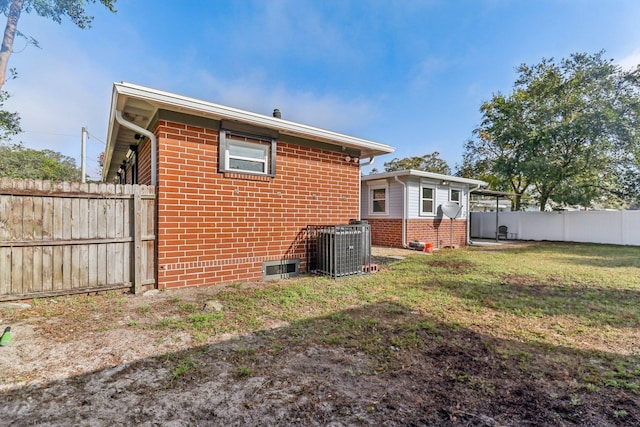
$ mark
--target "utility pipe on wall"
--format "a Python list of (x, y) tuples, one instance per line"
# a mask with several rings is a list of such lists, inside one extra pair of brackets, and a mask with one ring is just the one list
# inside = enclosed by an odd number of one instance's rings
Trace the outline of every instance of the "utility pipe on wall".
[(470, 233), (471, 221), (471, 214), (470, 210), (471, 204), (471, 194), (472, 192), (481, 188), (481, 185), (477, 185), (477, 186), (473, 188), (469, 188), (467, 198), (467, 210), (466, 215), (467, 227), (466, 225), (467, 231), (466, 229), (467, 235), (467, 244), (470, 245), (472, 244)]
[(403, 186), (403, 206), (402, 229), (402, 245), (404, 249), (409, 248), (406, 244), (406, 237), (407, 223), (406, 225), (407, 217), (407, 185), (396, 176), (394, 176), (394, 179)]
[(87, 131), (85, 127), (82, 127), (81, 140), (81, 181), (82, 183), (86, 183), (86, 149)]
[(151, 185), (157, 186), (157, 141), (155, 135), (151, 132), (135, 124), (124, 119), (120, 111), (116, 110), (115, 115), (116, 121), (121, 125), (150, 139), (151, 145)]

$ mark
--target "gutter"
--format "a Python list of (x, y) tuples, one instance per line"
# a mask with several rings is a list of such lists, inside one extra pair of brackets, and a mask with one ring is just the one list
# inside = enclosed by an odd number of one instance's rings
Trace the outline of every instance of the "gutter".
[(407, 185), (396, 176), (394, 176), (394, 179), (403, 186), (403, 207), (402, 230), (402, 244), (403, 248), (408, 249), (410, 248), (406, 245), (407, 213)]
[(124, 119), (121, 112), (119, 110), (115, 110), (115, 117), (117, 122), (121, 125), (150, 139), (151, 145), (151, 185), (157, 186), (157, 139), (153, 133), (135, 124)]

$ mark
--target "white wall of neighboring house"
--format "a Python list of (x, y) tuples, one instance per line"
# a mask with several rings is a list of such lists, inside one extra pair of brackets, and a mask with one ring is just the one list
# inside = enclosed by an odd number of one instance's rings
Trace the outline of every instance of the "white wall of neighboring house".
[[(362, 182), (361, 189), (361, 217), (364, 218), (370, 217), (391, 218), (402, 218), (403, 214), (403, 193), (404, 187), (392, 179), (382, 180), (366, 181)], [(386, 188), (387, 194), (387, 213), (383, 214), (371, 213), (371, 192), (372, 188)]]
[[(516, 233), (508, 237), (520, 240), (553, 241), (562, 241), (640, 246), (640, 211), (560, 211), (556, 212), (498, 212), (498, 226), (507, 225), (509, 234)], [(471, 212), (471, 238), (479, 238), (496, 239), (496, 212)]]
[[(390, 218), (402, 218), (403, 214), (403, 201), (405, 188), (391, 177), (385, 180), (377, 180), (363, 181), (361, 189), (361, 217), (372, 216)], [(435, 199), (434, 201), (436, 208), (449, 201), (450, 191), (451, 188), (457, 189), (461, 191), (461, 203), (463, 207), (461, 212), (459, 218), (466, 219), (466, 211), (469, 201), (469, 184), (455, 183), (443, 185), (439, 181), (424, 179), (413, 177), (402, 177), (401, 180), (407, 184), (407, 217), (411, 219), (425, 218), (426, 216), (420, 214), (421, 192), (421, 184), (424, 183), (431, 186), (435, 189)], [(378, 188), (386, 186), (388, 193), (387, 201), (389, 205), (387, 214), (371, 214), (371, 188)], [(427, 216), (432, 217), (438, 216), (438, 212), (436, 214)]]

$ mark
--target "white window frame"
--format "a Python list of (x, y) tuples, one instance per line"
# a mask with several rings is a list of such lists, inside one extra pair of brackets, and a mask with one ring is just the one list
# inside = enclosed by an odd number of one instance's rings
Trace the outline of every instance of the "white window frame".
[[(220, 132), (220, 144), (219, 149), (220, 157), (219, 168), (221, 172), (225, 172), (269, 176), (274, 177), (276, 169), (276, 140), (260, 136), (243, 134), (222, 129)], [(260, 149), (264, 153), (261, 158), (234, 155), (230, 154), (230, 146), (237, 146)], [(263, 171), (258, 171), (245, 169), (231, 168), (230, 161), (234, 159), (260, 163), (263, 165)]]
[[(420, 188), (420, 192), (419, 196), (420, 200), (420, 216), (435, 216), (436, 210), (436, 201), (437, 189), (436, 185), (432, 184), (421, 183)], [(424, 200), (431, 200), (432, 204), (432, 208), (431, 211), (424, 211)], [(424, 191), (425, 187), (432, 190), (432, 198), (424, 198)]]
[[(379, 184), (377, 185), (373, 185), (369, 186), (369, 215), (388, 215), (389, 209), (389, 189), (387, 184)], [(374, 199), (373, 195), (374, 195), (375, 190), (385, 190), (384, 207), (384, 212), (378, 212), (374, 211), (374, 200), (383, 200), (381, 199)]]
[[(262, 174), (269, 174), (269, 147), (259, 143), (253, 143), (244, 141), (228, 140), (225, 152), (225, 161), (226, 169), (235, 171)], [(231, 154), (231, 146), (239, 147), (243, 147), (261, 150), (263, 154), (261, 157), (250, 157)], [(263, 165), (261, 172), (250, 169), (231, 168), (231, 164), (232, 160), (237, 160), (246, 161)]]
[[(460, 205), (462, 204), (463, 192), (463, 190), (459, 188), (457, 188), (451, 187), (449, 190), (449, 198), (448, 200), (459, 204)], [(452, 195), (454, 191), (458, 192), (459, 198), (458, 200), (453, 200), (453, 199)]]

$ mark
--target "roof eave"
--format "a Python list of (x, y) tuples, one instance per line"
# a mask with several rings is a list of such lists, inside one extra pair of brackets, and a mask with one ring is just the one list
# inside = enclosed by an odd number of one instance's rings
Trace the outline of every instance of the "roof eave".
[(117, 98), (117, 88), (115, 83), (112, 92), (111, 105), (109, 115), (107, 136), (102, 169), (102, 182), (106, 181), (109, 174), (109, 171), (115, 142), (116, 131), (116, 127), (119, 126), (115, 119), (115, 114)]
[[(209, 117), (238, 121), (253, 125), (273, 129), (287, 134), (321, 141), (340, 146), (359, 149), (363, 153), (363, 157), (377, 156), (394, 152), (394, 148), (388, 145), (347, 135), (273, 117), (234, 108), (197, 99), (179, 95), (129, 83), (114, 83), (114, 95), (138, 98), (169, 110), (188, 113), (195, 113)], [(109, 123), (113, 123), (112, 116)]]
[(488, 183), (484, 181), (436, 173), (416, 170), (410, 169), (412, 170), (404, 170), (389, 172), (377, 173), (379, 174), (366, 175), (362, 177), (363, 181), (392, 178), (396, 176), (413, 176), (423, 178), (446, 181), (459, 183), (484, 187), (488, 186)]

